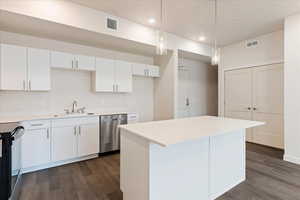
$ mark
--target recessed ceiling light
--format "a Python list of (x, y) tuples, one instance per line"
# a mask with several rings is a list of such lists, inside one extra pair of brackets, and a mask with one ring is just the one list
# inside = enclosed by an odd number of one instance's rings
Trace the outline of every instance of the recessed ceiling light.
[(151, 24), (155, 24), (156, 20), (153, 18), (151, 18), (147, 21)]
[(201, 42), (206, 40), (206, 37), (205, 36), (201, 36), (197, 39), (200, 41), (201, 41)]

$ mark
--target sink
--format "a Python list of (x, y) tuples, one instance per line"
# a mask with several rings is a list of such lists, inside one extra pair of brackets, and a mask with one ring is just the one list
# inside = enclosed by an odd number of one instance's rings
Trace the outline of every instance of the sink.
[(92, 116), (90, 115), (95, 115), (95, 113), (71, 113), (69, 114), (56, 114), (52, 116), (56, 118), (58, 118), (62, 117), (60, 118), (68, 117), (76, 117), (79, 116), (77, 117), (84, 116), (88, 116), (86, 115)]

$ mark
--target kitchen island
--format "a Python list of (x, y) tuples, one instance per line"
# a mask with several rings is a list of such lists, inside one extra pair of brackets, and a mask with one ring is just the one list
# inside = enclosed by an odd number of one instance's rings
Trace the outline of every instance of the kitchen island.
[(250, 121), (208, 116), (188, 118), (124, 125), (120, 126), (121, 132), (121, 167), (120, 182), (124, 200), (210, 200), (215, 199), (245, 180), (246, 157), (245, 150), (245, 129), (253, 127), (263, 125), (263, 122)]

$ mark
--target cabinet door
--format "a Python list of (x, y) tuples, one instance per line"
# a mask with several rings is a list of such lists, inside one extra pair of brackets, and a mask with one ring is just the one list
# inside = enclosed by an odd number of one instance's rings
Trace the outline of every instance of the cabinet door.
[(78, 128), (79, 133), (78, 140), (78, 156), (85, 156), (93, 154), (99, 153), (99, 123), (95, 124), (90, 124), (80, 125)]
[(132, 74), (135, 75), (140, 76), (144, 76), (148, 75), (146, 73), (147, 66), (146, 64), (136, 63), (132, 63)]
[[(251, 120), (252, 118), (252, 69), (242, 69), (238, 70), (230, 71), (225, 73), (225, 116), (227, 117), (240, 119)], [(252, 129), (247, 129), (246, 136), (246, 140), (250, 142), (253, 140)]]
[(1, 55), (0, 62), (1, 60), (0, 69), (0, 76), (1, 74), (0, 80), (0, 84), (1, 90), (26, 90), (27, 70), (27, 49), (24, 47), (17, 46), (11, 45), (1, 44)]
[(132, 72), (131, 63), (123, 61), (116, 60), (115, 63), (115, 83), (117, 88), (117, 92), (132, 92)]
[(70, 126), (66, 127), (53, 127), (52, 130), (52, 161), (59, 161), (74, 158), (77, 156), (77, 138), (76, 127), (74, 126)]
[(97, 58), (96, 61), (96, 70), (94, 80), (95, 78), (95, 91), (98, 92), (114, 92), (114, 85), (115, 81), (114, 74), (115, 73), (114, 60), (99, 58)]
[(51, 67), (56, 68), (72, 69), (75, 65), (74, 60), (74, 55), (68, 53), (53, 51), (51, 53)]
[(28, 48), (28, 90), (35, 91), (47, 91), (51, 89), (50, 76), (50, 51), (41, 49)]
[(283, 125), (283, 65), (281, 64), (267, 66), (254, 68), (253, 71), (253, 105), (254, 109), (253, 114), (253, 120), (262, 121), (266, 122), (266, 125), (259, 127), (253, 129), (253, 139), (255, 143), (266, 145), (279, 148), (283, 148), (284, 144)]
[(48, 128), (44, 128), (46, 129), (26, 130), (23, 136), (22, 137), (22, 168), (27, 168), (41, 165), (46, 164), (50, 162), (50, 133)]
[(148, 65), (148, 76), (153, 77), (159, 77), (160, 75), (160, 71), (158, 66), (150, 65)]
[(95, 71), (95, 57), (90, 56), (78, 55), (76, 57), (76, 65), (77, 69), (91, 71)]

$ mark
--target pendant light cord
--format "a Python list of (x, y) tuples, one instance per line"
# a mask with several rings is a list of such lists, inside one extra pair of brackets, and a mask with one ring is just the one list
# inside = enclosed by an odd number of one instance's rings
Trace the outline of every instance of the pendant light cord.
[(217, 0), (214, 0), (215, 4), (214, 2), (214, 27), (215, 37), (214, 46), (216, 52), (217, 50), (217, 16), (218, 18), (217, 13)]
[(160, 17), (161, 25), (161, 29), (162, 31), (163, 23), (163, 0), (160, 0)]

